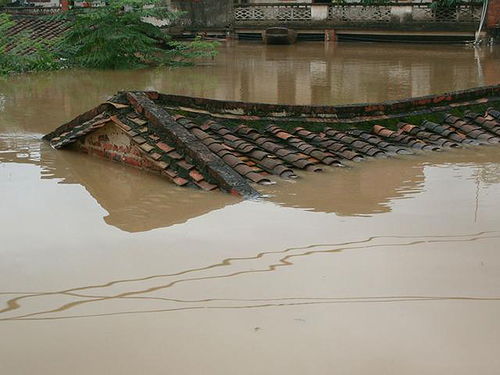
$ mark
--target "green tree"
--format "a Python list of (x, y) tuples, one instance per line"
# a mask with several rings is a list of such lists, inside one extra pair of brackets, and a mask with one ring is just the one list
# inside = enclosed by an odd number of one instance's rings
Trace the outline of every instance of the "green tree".
[(170, 36), (159, 27), (145, 21), (152, 18), (172, 22), (179, 17), (180, 13), (170, 11), (162, 4), (162, 0), (110, 0), (106, 6), (77, 11), (69, 15), (74, 21), (64, 45), (70, 63), (80, 67), (105, 69), (138, 68), (146, 66), (169, 65), (177, 65), (201, 57), (214, 56), (216, 52), (215, 43), (198, 40), (190, 43), (173, 41)]

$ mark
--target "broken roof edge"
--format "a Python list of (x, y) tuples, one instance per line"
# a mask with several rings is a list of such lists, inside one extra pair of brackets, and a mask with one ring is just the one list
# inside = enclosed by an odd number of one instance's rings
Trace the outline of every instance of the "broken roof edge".
[[(42, 139), (49, 141), (61, 134), (70, 130), (75, 127), (93, 119), (97, 116), (103, 114), (107, 114), (111, 116), (117, 113), (120, 108), (124, 108), (130, 106), (127, 96), (128, 91), (119, 91), (105, 102), (100, 104), (81, 114), (69, 121), (61, 125), (51, 132), (43, 136)], [(152, 91), (129, 91), (132, 92), (137, 92), (144, 93), (151, 98), (158, 98), (159, 93)]]
[(66, 123), (58, 127), (53, 131), (43, 136), (42, 139), (49, 141), (63, 133), (68, 131), (79, 125), (91, 120), (97, 116), (106, 112), (107, 111), (112, 111), (114, 107), (110, 102), (105, 102), (85, 112)]

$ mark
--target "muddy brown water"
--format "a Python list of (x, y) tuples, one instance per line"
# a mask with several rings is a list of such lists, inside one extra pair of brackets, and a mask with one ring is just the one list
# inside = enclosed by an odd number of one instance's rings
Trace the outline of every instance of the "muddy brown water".
[(325, 104), (388, 100), (500, 82), (500, 50), (447, 46), (300, 43), (293, 46), (263, 46), (252, 42), (222, 46), (220, 56), (198, 67), (130, 72), (65, 72), (19, 76), (0, 81), (0, 374), (46, 374), (498, 374), (500, 370), (500, 148), (485, 147), (359, 163), (350, 168), (326, 170), (319, 174), (303, 173), (298, 181), (283, 181), (262, 190), (270, 198), (260, 201), (242, 201), (224, 194), (200, 192), (174, 187), (154, 175), (71, 152), (53, 150), (40, 140), (43, 134), (122, 89), (146, 89), (216, 98), (286, 103)]

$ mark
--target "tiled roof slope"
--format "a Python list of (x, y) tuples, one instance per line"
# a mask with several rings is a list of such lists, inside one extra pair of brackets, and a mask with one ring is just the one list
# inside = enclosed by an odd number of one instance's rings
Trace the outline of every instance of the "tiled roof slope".
[[(313, 132), (302, 127), (298, 127), (291, 131), (270, 123), (260, 131), (245, 124), (230, 126), (214, 118), (189, 114), (180, 115), (178, 110), (170, 109), (156, 92), (127, 92), (119, 94), (103, 104), (65, 124), (44, 137), (56, 150), (74, 144), (83, 151), (95, 153), (111, 159), (158, 172), (173, 183), (182, 186), (191, 186), (206, 190), (220, 190), (247, 197), (259, 196), (252, 184), (268, 184), (273, 182), (272, 175), (284, 178), (297, 178), (296, 169), (318, 172), (325, 166), (340, 166), (353, 161), (426, 151), (436, 151), (473, 145), (500, 143), (500, 113), (492, 108), (482, 114), (467, 112), (463, 118), (445, 115), (441, 124), (425, 121), (420, 125), (400, 122), (395, 131), (376, 124), (371, 132), (357, 129), (341, 131), (326, 127), (320, 132)], [(106, 136), (91, 137), (94, 132), (109, 126), (120, 130), (130, 140), (124, 147), (106, 143)]]
[[(11, 19), (14, 21), (14, 25), (7, 30), (7, 35), (14, 35), (22, 33), (26, 33), (31, 41), (40, 41), (45, 45), (50, 47), (54, 41), (56, 46), (59, 38), (63, 37), (64, 33), (69, 29), (69, 22), (62, 20), (50, 20), (45, 18), (34, 16), (15, 16)], [(28, 46), (20, 46), (22, 47), (16, 46), (20, 49), (15, 52), (21, 54), (28, 54), (33, 51), (33, 48)], [(13, 43), (6, 46), (8, 51), (9, 50), (16, 47)]]

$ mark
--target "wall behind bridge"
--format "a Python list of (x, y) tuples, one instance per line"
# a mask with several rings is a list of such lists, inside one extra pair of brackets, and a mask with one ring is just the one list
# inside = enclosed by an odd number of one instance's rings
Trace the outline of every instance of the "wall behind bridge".
[(196, 28), (224, 28), (232, 23), (233, 15), (233, 0), (171, 0), (171, 4), (173, 8), (186, 12), (185, 18), (187, 21), (187, 25)]

